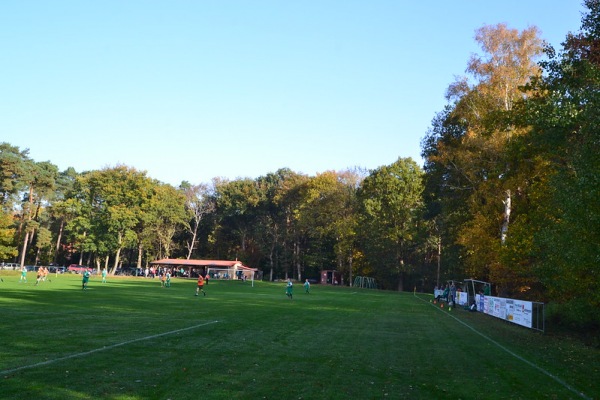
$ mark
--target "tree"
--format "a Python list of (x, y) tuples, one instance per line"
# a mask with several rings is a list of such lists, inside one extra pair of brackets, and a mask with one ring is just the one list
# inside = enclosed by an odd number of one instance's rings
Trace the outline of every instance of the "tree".
[(214, 236), (220, 239), (220, 247), (219, 252), (224, 252), (227, 257), (249, 257), (254, 251), (252, 234), (253, 230), (253, 225), (256, 221), (256, 208), (259, 202), (260, 197), (257, 185), (254, 180), (247, 178), (230, 181), (215, 182), (216, 211), (219, 219), (215, 228)]
[(74, 191), (75, 184), (78, 174), (73, 168), (70, 168), (60, 173), (56, 182), (56, 188), (54, 192), (53, 200), (49, 207), (49, 212), (55, 225), (56, 237), (52, 261), (57, 262), (66, 224), (71, 220), (77, 216), (76, 211), (78, 204)]
[(267, 260), (270, 282), (274, 279), (276, 272), (283, 270), (286, 278), (292, 264), (297, 266), (301, 264), (298, 259), (299, 244), (296, 242), (294, 233), (295, 229), (294, 211), (297, 207), (298, 199), (298, 188), (308, 178), (303, 175), (294, 172), (287, 168), (283, 168), (258, 178), (257, 182), (260, 200), (257, 206), (257, 220), (255, 232), (255, 237), (263, 255)]
[(173, 250), (177, 245), (173, 240), (178, 231), (185, 227), (189, 227), (188, 219), (189, 215), (186, 211), (186, 199), (185, 194), (170, 185), (154, 182), (154, 187), (149, 201), (142, 206), (142, 223), (138, 229), (138, 268), (141, 268), (142, 250), (144, 243), (152, 243), (152, 238), (156, 244), (155, 254), (160, 258), (170, 257)]
[(395, 282), (398, 290), (403, 290), (406, 273), (410, 270), (410, 256), (415, 244), (414, 240), (418, 227), (417, 219), (421, 211), (422, 202), (423, 180), (422, 171), (416, 162), (410, 158), (401, 158), (389, 166), (383, 166), (371, 172), (363, 181), (358, 193), (362, 211), (361, 228), (365, 256), (376, 272), (380, 280), (384, 282)]
[(54, 190), (55, 181), (58, 174), (58, 168), (49, 162), (34, 163), (33, 161), (27, 164), (26, 173), (23, 178), (27, 189), (22, 206), (22, 220), (25, 227), (22, 249), (20, 258), (21, 266), (24, 266), (29, 242), (33, 237), (36, 230), (40, 225), (39, 222), (40, 210), (42, 209), (44, 200), (51, 196)]
[(577, 315), (579, 327), (598, 330), (600, 296), (597, 290), (597, 267), (600, 250), (600, 160), (600, 143), (597, 136), (600, 129), (600, 0), (585, 0), (588, 11), (583, 17), (580, 33), (568, 35), (559, 53), (549, 46), (546, 50), (549, 59), (541, 63), (545, 74), (532, 82), (528, 88), (534, 94), (522, 104), (519, 115), (524, 117), (521, 121), (531, 132), (520, 140), (520, 158), (530, 159), (536, 157), (545, 163), (546, 174), (536, 180), (531, 200), (536, 205), (529, 219), (527, 248), (538, 279), (544, 287), (547, 298), (565, 306), (567, 316)]
[[(460, 78), (448, 88), (447, 97), (453, 103), (434, 120), (434, 126), (425, 140), (423, 153), (427, 158), (425, 169), (436, 174), (428, 176), (428, 201), (439, 201), (436, 195), (445, 196), (441, 203), (452, 215), (443, 218), (445, 230), (453, 232), (453, 241), (444, 243), (461, 245), (466, 274), (482, 279), (492, 278), (499, 281), (505, 278), (508, 266), (502, 262), (511, 222), (515, 215), (515, 204), (525, 201), (522, 197), (526, 191), (531, 168), (522, 168), (520, 160), (512, 157), (511, 147), (515, 139), (525, 134), (527, 130), (518, 128), (510, 118), (515, 103), (530, 95), (521, 89), (532, 77), (540, 74), (539, 66), (535, 62), (541, 51), (541, 41), (536, 28), (532, 27), (520, 32), (500, 24), (495, 26), (486, 26), (476, 31), (476, 39), (483, 51), (483, 55), (475, 55), (468, 61), (467, 72), (474, 81), (466, 77)], [(454, 208), (446, 205), (457, 204), (452, 195), (464, 203)], [(515, 290), (506, 282), (502, 282), (506, 290)], [(437, 182), (443, 190), (434, 189)], [(515, 194), (521, 198), (515, 200)]]
[(190, 216), (191, 221), (185, 225), (188, 232), (192, 237), (187, 243), (187, 255), (186, 259), (190, 259), (191, 256), (196, 247), (198, 239), (198, 231), (201, 223), (205, 216), (215, 211), (216, 206), (214, 200), (214, 189), (207, 184), (191, 185), (185, 181), (180, 187), (185, 197), (186, 209)]
[[(309, 253), (316, 267), (317, 271), (324, 269), (336, 269), (343, 273), (351, 283), (353, 256), (357, 224), (356, 193), (362, 178), (358, 174), (350, 171), (339, 172), (327, 171), (307, 180), (302, 187), (303, 200), (298, 209), (299, 222), (311, 240)], [(301, 280), (300, 271), (297, 271), (299, 280)]]
[(7, 210), (11, 208), (12, 204), (16, 197), (25, 186), (24, 178), (28, 173), (31, 160), (28, 155), (29, 151), (28, 149), (22, 151), (17, 147), (4, 142), (0, 144), (0, 205), (3, 209)]
[[(144, 204), (149, 201), (152, 194), (153, 182), (145, 173), (126, 166), (121, 165), (113, 168), (106, 168), (102, 170), (88, 173), (79, 178), (79, 184), (82, 190), (80, 197), (83, 202), (87, 222), (92, 235), (95, 249), (103, 248), (114, 253), (114, 263), (110, 273), (114, 274), (120, 263), (121, 250), (138, 242), (137, 228), (142, 218)], [(88, 231), (84, 230), (84, 234)]]
[(18, 249), (14, 246), (13, 242), (15, 230), (13, 227), (13, 219), (11, 215), (7, 213), (0, 211), (0, 259), (4, 260), (16, 256), (18, 253)]

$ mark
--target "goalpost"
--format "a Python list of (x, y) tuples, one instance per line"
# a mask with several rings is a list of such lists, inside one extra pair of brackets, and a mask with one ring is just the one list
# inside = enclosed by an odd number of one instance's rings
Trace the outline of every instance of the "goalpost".
[(376, 280), (373, 278), (360, 276), (356, 276), (354, 282), (353, 287), (365, 288), (370, 289), (377, 289), (377, 287)]

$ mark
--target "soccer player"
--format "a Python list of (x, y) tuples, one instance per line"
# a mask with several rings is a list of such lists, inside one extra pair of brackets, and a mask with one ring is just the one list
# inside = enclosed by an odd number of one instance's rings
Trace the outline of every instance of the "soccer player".
[(310, 287), (310, 283), (309, 283), (308, 279), (306, 279), (304, 284), (305, 292), (305, 293), (309, 294)]
[(291, 300), (293, 296), (293, 284), (291, 278), (288, 278), (288, 280), (286, 288), (286, 296), (288, 296)]
[(86, 269), (84, 273), (83, 272), (82, 285), (82, 290), (86, 290), (90, 276), (90, 274), (89, 270)]
[(21, 276), (19, 282), (27, 282), (27, 269), (24, 265), (21, 269)]
[(43, 267), (39, 267), (37, 271), (37, 274), (35, 286), (37, 286), (38, 285), (41, 280), (42, 282), (43, 276)]
[(106, 267), (104, 267), (101, 274), (102, 274), (102, 283), (107, 283), (106, 277), (107, 279), (107, 271)]
[(171, 274), (170, 270), (166, 270), (165, 274), (166, 278), (166, 281), (165, 285), (166, 287), (170, 287), (172, 285), (170, 284), (171, 278)]
[(200, 291), (202, 291), (203, 295), (205, 296), (206, 294), (203, 288), (205, 282), (204, 277), (200, 274), (198, 278), (197, 286), (195, 296), (198, 296)]

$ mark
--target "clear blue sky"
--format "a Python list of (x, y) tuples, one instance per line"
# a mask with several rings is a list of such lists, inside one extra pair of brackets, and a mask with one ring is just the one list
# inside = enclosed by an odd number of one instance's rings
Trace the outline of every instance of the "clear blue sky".
[(470, 54), (480, 52), (473, 38), (476, 28), (501, 22), (520, 30), (534, 24), (541, 30), (543, 38), (558, 48), (568, 32), (579, 32), (582, 8), (581, 0), (442, 0), (436, 1), (368, 0), (188, 0), (101, 0), (4, 1), (0, 2), (0, 140), (29, 150), (34, 161), (50, 161), (63, 170), (72, 165), (78, 172), (123, 164), (148, 172), (148, 176), (177, 186), (183, 179), (193, 183), (209, 182), (213, 177), (255, 178), (284, 167), (309, 175), (356, 166), (371, 169), (390, 164), (400, 157), (411, 157), (420, 163), (420, 143), (434, 116), (445, 106), (444, 92), (456, 75), (463, 75)]

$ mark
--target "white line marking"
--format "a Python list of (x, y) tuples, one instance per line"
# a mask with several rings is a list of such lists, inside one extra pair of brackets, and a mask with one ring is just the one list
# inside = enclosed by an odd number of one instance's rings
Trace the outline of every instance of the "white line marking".
[(5, 375), (14, 373), (22, 370), (34, 368), (47, 365), (66, 360), (80, 357), (92, 354), (98, 352), (104, 351), (119, 347), (133, 343), (152, 339), (177, 333), (194, 329), (219, 322), (215, 320), (201, 324), (189, 327), (171, 331), (153, 335), (131, 340), (103, 347), (80, 353), (73, 354), (55, 359), (24, 366), (4, 371), (0, 371), (0, 375)]
[[(443, 313), (457, 321), (479, 335), (506, 352), (516, 358), (551, 378), (564, 387), (569, 390), (581, 397), (587, 400), (592, 400), (592, 398), (587, 396), (582, 392), (576, 389), (561, 379), (540, 367), (518, 355), (489, 337), (482, 333), (477, 330), (466, 323), (454, 316), (449, 313)], [(429, 304), (440, 311), (443, 309), (437, 307), (432, 304), (421, 298), (415, 294), (415, 297), (424, 302)]]

